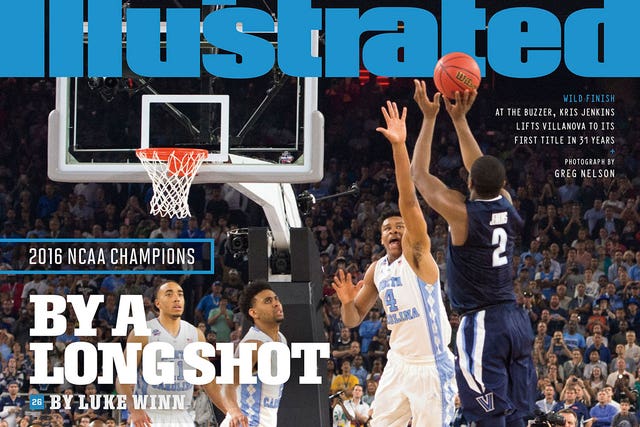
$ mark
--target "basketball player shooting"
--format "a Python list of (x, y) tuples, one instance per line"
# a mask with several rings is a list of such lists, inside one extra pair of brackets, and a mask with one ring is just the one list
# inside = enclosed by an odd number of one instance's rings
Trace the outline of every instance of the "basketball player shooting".
[(423, 120), (411, 167), (416, 186), (429, 205), (447, 220), (450, 230), (447, 263), (447, 280), (451, 305), (462, 316), (456, 340), (458, 356), (456, 363), (456, 377), (465, 418), (479, 427), (524, 427), (522, 418), (533, 411), (536, 381), (531, 354), (533, 338), (529, 321), (524, 311), (516, 306), (512, 274), (512, 261), (515, 235), (522, 222), (504, 186), (506, 179), (505, 168), (499, 160), (491, 156), (483, 156), (467, 122), (466, 116), (477, 95), (476, 91), (455, 92), (455, 104), (445, 98), (444, 102), (457, 134), (465, 167), (470, 172), (468, 181), (469, 197), (449, 188), (439, 179), (429, 172), (435, 118), (440, 107), (440, 94), (436, 93), (432, 102), (427, 96), (425, 82), (416, 80), (414, 98), (423, 113)]
[(401, 116), (395, 103), (387, 102), (386, 108), (381, 107), (387, 128), (377, 128), (391, 143), (396, 172), (396, 180), (399, 192), (399, 213), (389, 213), (381, 219), (381, 242), (386, 251), (386, 256), (369, 266), (363, 281), (354, 286), (349, 275), (340, 270), (334, 278), (333, 287), (342, 303), (342, 320), (347, 327), (355, 327), (361, 322), (379, 297), (383, 302), (391, 332), (388, 360), (374, 400), (371, 427), (406, 427), (411, 419), (412, 426), (439, 427), (448, 426), (453, 416), (455, 391), (453, 356), (447, 347), (452, 333), (441, 296), (438, 268), (430, 252), (431, 244), (427, 231), (427, 225), (419, 205), (411, 178), (409, 158), (406, 146), (406, 107)]

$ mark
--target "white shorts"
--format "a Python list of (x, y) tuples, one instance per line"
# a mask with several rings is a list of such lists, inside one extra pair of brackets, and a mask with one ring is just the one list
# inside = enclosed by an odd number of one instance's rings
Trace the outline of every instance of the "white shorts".
[(373, 412), (370, 427), (406, 427), (410, 420), (413, 426), (426, 427), (438, 427), (449, 426), (453, 412), (454, 394), (456, 390), (453, 368), (453, 354), (446, 355), (451, 365), (445, 371), (438, 369), (435, 358), (429, 357), (419, 360), (407, 360), (390, 350), (388, 354), (388, 361), (386, 365), (372, 404)]
[(149, 416), (151, 418), (153, 427), (194, 427), (194, 417), (186, 411), (182, 410), (155, 410), (147, 409), (146, 412)]

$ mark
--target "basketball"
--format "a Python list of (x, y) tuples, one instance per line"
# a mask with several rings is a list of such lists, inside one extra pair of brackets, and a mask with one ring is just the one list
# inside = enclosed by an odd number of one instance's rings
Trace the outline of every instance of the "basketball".
[(481, 75), (479, 67), (476, 61), (470, 56), (464, 53), (458, 52), (452, 52), (439, 59), (435, 67), (433, 76), (434, 82), (439, 92), (448, 98), (453, 100), (456, 91), (473, 90), (478, 88), (481, 80)]

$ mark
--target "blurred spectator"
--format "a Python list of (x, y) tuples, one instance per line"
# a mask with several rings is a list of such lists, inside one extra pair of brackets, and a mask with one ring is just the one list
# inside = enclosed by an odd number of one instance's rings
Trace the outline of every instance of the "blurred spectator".
[(118, 315), (117, 304), (117, 299), (115, 294), (110, 293), (105, 296), (105, 303), (103, 307), (98, 311), (98, 319), (106, 326), (111, 328), (115, 327)]
[(610, 351), (607, 346), (603, 342), (603, 336), (596, 332), (593, 336), (593, 344), (587, 347), (586, 354), (591, 355), (594, 351), (599, 353), (599, 358), (603, 363), (608, 364), (611, 359), (611, 355)]
[(369, 350), (369, 345), (374, 337), (376, 336), (381, 326), (379, 310), (374, 306), (369, 312), (368, 317), (360, 324), (359, 329), (359, 336), (361, 340), (361, 349), (363, 354), (367, 354)]
[(47, 183), (44, 187), (44, 193), (38, 200), (36, 210), (36, 217), (48, 221), (51, 215), (56, 211), (61, 200), (61, 196), (56, 193), (56, 189), (52, 183)]
[(583, 378), (585, 364), (583, 360), (583, 353), (580, 348), (576, 348), (571, 351), (571, 359), (567, 361), (563, 364), (563, 369), (565, 376), (569, 377), (574, 376), (578, 378)]
[(198, 303), (195, 309), (195, 317), (196, 321), (208, 320), (204, 316), (208, 316), (211, 310), (219, 306), (222, 295), (222, 291), (223, 287), (221, 281), (214, 281), (211, 286), (211, 292), (202, 297)]
[(221, 295), (218, 306), (211, 309), (207, 317), (207, 323), (210, 329), (216, 332), (218, 342), (230, 342), (231, 339), (230, 334), (234, 327), (233, 314), (228, 305), (229, 299), (225, 295)]
[(567, 325), (567, 330), (563, 335), (563, 339), (566, 345), (570, 350), (579, 349), (583, 352), (586, 348), (586, 342), (583, 335), (578, 332), (578, 322), (570, 320)]
[(596, 230), (604, 229), (608, 234), (614, 233), (621, 234), (624, 226), (624, 222), (615, 216), (614, 208), (610, 206), (603, 208), (605, 216), (596, 221), (594, 228)]
[(351, 391), (355, 385), (359, 385), (359, 380), (355, 375), (351, 374), (351, 361), (344, 359), (341, 364), (340, 373), (333, 381), (330, 386), (330, 393), (334, 394), (340, 391), (344, 392), (345, 394), (350, 395)]
[(637, 345), (636, 340), (636, 333), (633, 331), (627, 331), (626, 336), (625, 352), (624, 354), (625, 358), (629, 358), (633, 359), (637, 366), (640, 362), (640, 346)]
[(589, 378), (594, 368), (599, 368), (602, 375), (605, 376), (608, 374), (608, 368), (606, 363), (600, 359), (600, 351), (596, 348), (588, 348), (585, 353), (586, 361), (585, 359), (584, 377)]
[(353, 358), (351, 369), (351, 373), (356, 376), (359, 380), (360, 385), (365, 386), (366, 384), (366, 379), (369, 373), (364, 365), (364, 360), (362, 354), (356, 354)]
[(8, 426), (13, 427), (17, 426), (17, 418), (26, 404), (25, 400), (18, 395), (19, 387), (18, 383), (15, 381), (8, 381), (4, 389), (8, 391), (8, 395), (3, 395), (0, 401), (0, 419), (7, 423)]

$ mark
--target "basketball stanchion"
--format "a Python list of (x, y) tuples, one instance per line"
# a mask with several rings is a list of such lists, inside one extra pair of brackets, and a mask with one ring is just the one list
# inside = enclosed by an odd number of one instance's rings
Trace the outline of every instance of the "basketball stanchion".
[(135, 150), (137, 155), (151, 179), (153, 188), (153, 196), (150, 203), (150, 214), (155, 215), (174, 217), (180, 219), (191, 216), (188, 204), (189, 189), (198, 170), (209, 154), (207, 150), (199, 149), (171, 148), (145, 148)]

